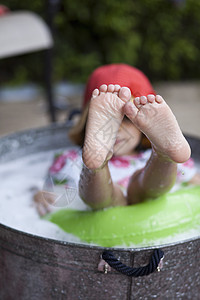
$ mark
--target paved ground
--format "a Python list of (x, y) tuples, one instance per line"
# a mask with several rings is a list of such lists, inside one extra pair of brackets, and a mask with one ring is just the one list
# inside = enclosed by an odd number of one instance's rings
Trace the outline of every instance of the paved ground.
[(161, 94), (165, 99), (171, 108), (175, 115), (183, 132), (192, 135), (200, 137), (200, 82), (191, 82), (179, 83), (166, 83), (155, 84), (156, 92)]
[[(175, 114), (180, 125), (184, 133), (200, 137), (200, 86), (199, 82), (182, 82), (178, 83), (170, 82), (164, 82), (155, 84), (153, 84), (157, 93), (162, 95), (170, 106)], [(17, 102), (13, 103), (9, 102), (0, 102), (0, 135), (3, 135), (18, 131), (25, 129), (34, 128), (44, 126), (50, 124), (46, 108), (46, 103), (44, 97), (40, 97), (27, 102)], [(80, 107), (81, 103), (81, 96), (74, 97), (67, 100), (71, 108), (76, 107)], [(59, 122), (64, 122), (65, 119), (68, 112), (59, 113), (58, 118)]]

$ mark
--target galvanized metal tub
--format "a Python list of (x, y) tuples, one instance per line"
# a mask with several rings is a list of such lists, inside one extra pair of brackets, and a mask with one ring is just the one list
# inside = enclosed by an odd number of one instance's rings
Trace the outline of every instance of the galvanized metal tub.
[[(0, 224), (0, 299), (71, 299), (96, 299), (100, 300), (115, 299), (198, 299), (200, 291), (200, 238), (194, 238), (190, 240), (154, 247), (136, 249), (116, 248), (111, 249), (117, 258), (129, 266), (139, 266), (147, 264), (154, 249), (159, 248), (165, 252), (164, 266), (161, 272), (155, 272), (147, 276), (136, 278), (128, 277), (114, 270), (105, 274), (99, 271), (97, 267), (102, 253), (106, 248), (69, 243), (40, 237), (25, 233)], [(69, 146), (70, 142), (67, 137), (67, 131), (71, 125), (54, 125), (45, 128), (18, 133), (0, 139), (0, 162), (9, 161), (32, 153)], [(200, 140), (192, 137), (187, 137), (192, 148), (192, 157), (200, 163)]]

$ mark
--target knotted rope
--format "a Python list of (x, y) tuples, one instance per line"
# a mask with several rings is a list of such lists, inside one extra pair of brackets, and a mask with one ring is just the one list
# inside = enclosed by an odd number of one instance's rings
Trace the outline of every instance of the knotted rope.
[(149, 264), (143, 267), (134, 268), (127, 266), (121, 262), (115, 257), (111, 251), (107, 250), (103, 252), (102, 257), (111, 267), (125, 275), (135, 277), (144, 276), (148, 275), (152, 273), (157, 269), (159, 270), (158, 266), (161, 260), (164, 256), (164, 252), (163, 251), (159, 249), (155, 249), (150, 260)]

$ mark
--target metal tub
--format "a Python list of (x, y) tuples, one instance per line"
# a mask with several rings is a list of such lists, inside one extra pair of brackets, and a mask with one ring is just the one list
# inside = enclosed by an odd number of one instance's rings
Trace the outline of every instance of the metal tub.
[[(154, 249), (161, 249), (165, 252), (164, 266), (161, 272), (155, 272), (147, 276), (135, 278), (125, 276), (113, 269), (106, 274), (97, 270), (101, 255), (105, 248), (101, 247), (69, 243), (40, 237), (25, 233), (0, 224), (0, 299), (38, 299), (68, 299), (72, 300), (83, 299), (96, 299), (100, 300), (121, 299), (198, 299), (200, 292), (200, 239), (196, 238), (181, 242), (153, 247), (136, 249), (116, 248), (111, 249), (117, 258), (129, 266), (140, 266), (148, 264), (149, 260)], [(67, 137), (69, 126), (55, 125), (46, 128), (28, 131), (11, 135), (0, 139), (0, 162), (9, 161), (32, 153), (69, 146), (70, 142)], [(187, 137), (192, 148), (192, 157), (200, 163), (200, 139)]]

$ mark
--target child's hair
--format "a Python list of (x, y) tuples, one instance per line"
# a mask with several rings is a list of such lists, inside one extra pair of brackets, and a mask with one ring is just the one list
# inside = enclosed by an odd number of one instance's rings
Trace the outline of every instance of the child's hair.
[(75, 144), (80, 146), (83, 147), (84, 140), (85, 138), (85, 133), (87, 120), (89, 105), (89, 103), (83, 110), (81, 114), (80, 118), (75, 126), (74, 126), (69, 130), (68, 135), (72, 142), (76, 143)]
[[(99, 88), (103, 84), (117, 84), (128, 87), (131, 91), (131, 93), (134, 98), (140, 96), (146, 96), (149, 94), (156, 94), (150, 82), (143, 72), (131, 66), (124, 64), (111, 64), (97, 68), (91, 75), (87, 83), (84, 95), (82, 110), (81, 116), (78, 122), (69, 132), (69, 136), (72, 141), (76, 144), (82, 147), (84, 142), (86, 125), (90, 100), (92, 96), (92, 93), (95, 88)], [(142, 134), (141, 141), (136, 150), (140, 150), (148, 148), (151, 146), (149, 141), (144, 134)]]

